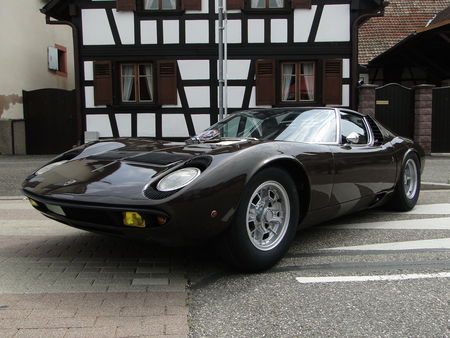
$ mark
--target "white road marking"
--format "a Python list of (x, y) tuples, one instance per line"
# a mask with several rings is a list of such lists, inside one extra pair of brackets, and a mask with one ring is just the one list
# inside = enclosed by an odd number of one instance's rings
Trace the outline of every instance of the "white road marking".
[(351, 282), (357, 282), (380, 281), (399, 281), (406, 280), (425, 279), (446, 278), (450, 278), (450, 272), (438, 272), (440, 273), (418, 274), (411, 274), (389, 275), (383, 275), (361, 276), (337, 276), (315, 277), (297, 277), (296, 280), (300, 283), (304, 284), (323, 283)]
[(320, 228), (335, 229), (340, 229), (338, 230), (346, 229), (350, 230), (355, 229), (380, 229), (403, 230), (450, 230), (450, 216), (445, 218), (438, 218), (418, 219), (410, 220), (388, 221), (381, 220), (377, 222), (363, 223), (348, 224), (332, 225), (322, 227)]
[(0, 220), (0, 236), (37, 236), (60, 235), (78, 234), (83, 232), (83, 231), (55, 221), (49, 219), (47, 220)]
[(22, 200), (18, 201), (14, 200), (15, 201), (6, 200), (2, 200), (0, 203), (0, 210), (8, 210), (17, 209), (21, 210), (26, 209), (31, 209), (33, 208), (28, 201), (24, 201)]
[(441, 204), (425, 204), (417, 205), (410, 211), (403, 214), (450, 214), (450, 204), (448, 203), (443, 203)]
[(394, 242), (375, 244), (364, 245), (354, 246), (340, 247), (321, 249), (322, 250), (329, 250), (362, 251), (384, 251), (388, 250), (392, 251), (399, 250), (429, 249), (446, 249), (450, 250), (450, 238), (443, 238), (439, 239), (421, 240), (414, 241)]
[(440, 186), (445, 187), (449, 187), (450, 189), (450, 184), (445, 183), (441, 183), (427, 182), (421, 182), (421, 184), (428, 185)]

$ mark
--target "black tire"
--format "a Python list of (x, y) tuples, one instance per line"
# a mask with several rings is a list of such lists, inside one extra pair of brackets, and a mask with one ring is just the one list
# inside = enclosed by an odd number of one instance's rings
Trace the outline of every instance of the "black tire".
[[(220, 250), (219, 254), (234, 267), (241, 271), (254, 272), (265, 270), (277, 263), (284, 255), (288, 249), (297, 231), (299, 216), (299, 198), (295, 183), (287, 172), (279, 168), (273, 167), (261, 170), (249, 182), (243, 194), (232, 224), (220, 239), (218, 249)], [(267, 218), (274, 217), (275, 213), (279, 216), (285, 214), (284, 220), (273, 226), (272, 230), (268, 231), (269, 223)], [(268, 233), (266, 240), (268, 244), (257, 243), (256, 234), (251, 235), (252, 227), (255, 234), (258, 228), (260, 232), (267, 231), (260, 240), (264, 240), (264, 236)], [(263, 200), (257, 192), (263, 192), (264, 188), (271, 192), (266, 196), (275, 196), (274, 202), (270, 202), (270, 197)], [(289, 210), (289, 220), (286, 219), (288, 213), (270, 211), (282, 209), (285, 205), (284, 211)], [(251, 213), (250, 209), (254, 209), (255, 221), (248, 221)], [(259, 199), (260, 203), (268, 206), (256, 208), (254, 202)], [(263, 225), (258, 227), (258, 223)]]
[[(420, 177), (420, 162), (417, 155), (414, 153), (409, 153), (405, 158), (403, 162), (401, 172), (399, 178), (392, 196), (386, 205), (391, 209), (397, 211), (408, 211), (412, 209), (416, 204), (419, 197), (421, 180)], [(414, 170), (416, 177), (414, 185), (416, 185), (414, 189), (407, 192), (404, 184), (405, 174), (406, 170), (410, 171)]]

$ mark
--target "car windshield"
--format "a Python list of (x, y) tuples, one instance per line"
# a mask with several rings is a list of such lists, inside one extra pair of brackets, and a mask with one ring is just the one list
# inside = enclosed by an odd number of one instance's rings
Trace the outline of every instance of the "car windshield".
[(220, 138), (254, 138), (264, 140), (275, 140), (316, 143), (329, 143), (336, 142), (336, 117), (334, 109), (307, 109), (303, 110), (247, 111), (239, 112), (232, 115), (208, 128), (205, 132), (212, 132)]

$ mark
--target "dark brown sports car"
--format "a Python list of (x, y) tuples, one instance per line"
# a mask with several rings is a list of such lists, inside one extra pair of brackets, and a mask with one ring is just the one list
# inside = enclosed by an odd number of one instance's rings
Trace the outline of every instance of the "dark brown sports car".
[(114, 139), (86, 144), (61, 155), (29, 176), (23, 184), (23, 191), (34, 207), (48, 217), (78, 228), (104, 233), (132, 236), (173, 245), (217, 239), (217, 246), (233, 265), (243, 270), (254, 271), (268, 268), (277, 262), (287, 250), (298, 229), (353, 212), (386, 204), (392, 208), (405, 211), (414, 207), (419, 196), (421, 172), (424, 164), (423, 151), (410, 140), (396, 136), (370, 117), (346, 109), (324, 108), (285, 108), (241, 111), (232, 115), (185, 142), (175, 142), (144, 139)]

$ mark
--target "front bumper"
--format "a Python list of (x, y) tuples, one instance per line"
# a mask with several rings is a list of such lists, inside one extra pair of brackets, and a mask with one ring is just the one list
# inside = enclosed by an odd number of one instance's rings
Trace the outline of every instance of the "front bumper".
[[(70, 226), (84, 230), (100, 233), (158, 242), (169, 246), (178, 245), (195, 244), (216, 236), (228, 226), (228, 222), (218, 219), (212, 219), (210, 213), (204, 212), (192, 213), (192, 205), (182, 205), (178, 203), (174, 206), (163, 204), (159, 206), (139, 207), (120, 205), (109, 205), (94, 203), (76, 202), (39, 196), (24, 189), (24, 193), (30, 200), (34, 201), (33, 206), (44, 215), (52, 219)], [(124, 225), (122, 212), (138, 212), (145, 219), (145, 228)], [(156, 218), (163, 217), (168, 220), (161, 225)]]

